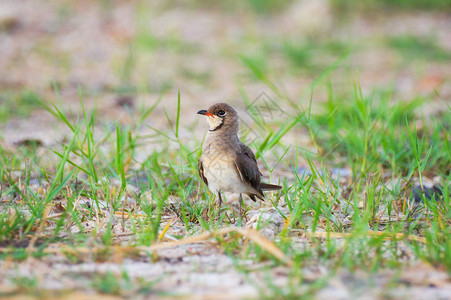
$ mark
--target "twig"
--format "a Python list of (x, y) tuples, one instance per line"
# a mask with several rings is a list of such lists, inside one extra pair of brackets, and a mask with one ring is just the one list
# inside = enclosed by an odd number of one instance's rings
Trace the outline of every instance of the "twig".
[[(229, 227), (213, 232), (208, 232), (198, 235), (184, 238), (180, 240), (160, 243), (150, 246), (140, 246), (134, 247), (112, 246), (107, 248), (111, 251), (121, 251), (130, 252), (137, 251), (149, 252), (184, 245), (205, 242), (213, 237), (222, 236), (234, 232), (252, 241), (281, 261), (290, 266), (292, 265), (292, 261), (272, 242), (253, 229), (246, 229), (234, 227)], [(57, 254), (70, 252), (75, 253), (89, 253), (96, 249), (84, 247), (75, 248), (69, 247), (62, 247), (58, 248), (48, 248), (43, 251), (45, 253)], [(15, 249), (0, 247), (0, 252), (11, 252)]]
[[(370, 231), (366, 232), (366, 236), (382, 236), (386, 240), (402, 239), (406, 238), (411, 241), (414, 241), (426, 244), (427, 242), (426, 238), (413, 235), (408, 235), (401, 233), (390, 233), (374, 231)], [(343, 238), (352, 237), (356, 235), (352, 233), (329, 232), (307, 232), (303, 234), (307, 237), (326, 238)]]

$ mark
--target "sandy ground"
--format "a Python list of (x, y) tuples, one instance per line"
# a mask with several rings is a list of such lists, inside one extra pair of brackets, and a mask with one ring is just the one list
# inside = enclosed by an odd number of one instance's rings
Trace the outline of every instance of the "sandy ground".
[[(255, 99), (264, 92), (277, 101), (276, 95), (264, 84), (255, 80), (238, 56), (259, 53), (259, 43), (284, 38), (303, 41), (313, 37), (328, 37), (357, 44), (356, 49), (330, 77), (338, 93), (351, 89), (357, 75), (363, 88), (368, 93), (374, 88), (393, 87), (395, 100), (411, 99), (419, 95), (430, 98), (427, 108), (431, 113), (443, 110), (451, 95), (450, 63), (419, 61), (412, 63), (384, 45), (385, 39), (402, 34), (433, 35), (444, 50), (451, 51), (451, 19), (446, 13), (417, 12), (355, 16), (340, 20), (333, 16), (327, 1), (295, 1), (286, 9), (271, 15), (250, 15), (203, 5), (194, 8), (187, 0), (178, 6), (156, 1), (147, 5), (126, 1), (109, 2), (73, 1), (23, 1), (5, 0), (0, 5), (0, 93), (9, 95), (21, 90), (33, 91), (46, 101), (58, 103), (68, 111), (72, 107), (75, 116), (80, 112), (79, 87), (86, 108), (97, 107), (102, 122), (108, 124), (118, 120), (126, 124), (132, 121), (123, 102), (129, 102), (136, 111), (141, 104), (151, 106), (160, 96), (164, 99), (145, 123), (162, 130), (169, 128), (163, 111), (175, 117), (177, 105), (177, 90), (181, 91), (181, 137), (188, 142), (195, 136), (200, 141), (207, 127), (194, 114), (219, 100), (235, 105), (246, 122), (246, 110), (239, 88), (243, 87), (250, 99)], [(287, 267), (270, 268), (270, 262), (239, 261), (242, 265), (251, 264), (256, 271), (247, 275), (236, 270), (236, 264), (213, 240), (179, 246), (159, 251), (154, 262), (147, 256), (104, 263), (93, 262), (89, 257), (71, 265), (60, 255), (18, 262), (7, 260), (0, 261), (0, 290), (4, 293), (17, 291), (10, 279), (33, 274), (40, 279), (40, 288), (50, 291), (46, 296), (83, 297), (94, 296), (89, 288), (95, 275), (109, 271), (119, 275), (124, 269), (136, 281), (152, 282), (150, 296), (215, 299), (258, 298), (267, 293), (268, 275), (276, 285), (287, 287)], [(380, 272), (370, 279), (370, 275), (359, 271), (353, 273), (343, 270), (331, 275), (330, 282), (315, 295), (319, 299), (451, 299), (451, 282), (445, 271), (419, 261), (410, 261), (403, 271), (393, 269)], [(41, 140), (45, 147), (54, 148), (70, 134), (49, 114), (40, 108), (25, 117), (14, 115), (0, 125), (0, 143), (13, 150), (23, 139)], [(267, 58), (272, 67), (271, 79), (301, 107), (307, 107), (310, 94), (307, 89), (315, 76), (305, 72), (293, 73), (278, 56)], [(329, 274), (327, 267), (313, 263), (301, 268), (305, 281), (295, 285), (299, 292), (308, 292), (309, 282)], [(307, 130), (299, 128), (286, 136), (286, 143), (297, 143), (311, 148)], [(271, 240), (281, 229), (280, 225), (273, 221), (263, 233)], [(318, 88), (314, 94), (314, 104), (323, 101), (326, 96), (325, 88)], [(144, 158), (154, 145), (140, 148), (137, 155)], [(60, 100), (55, 94), (53, 84), (59, 85)], [(131, 86), (137, 93), (120, 93)], [(305, 245), (309, 240), (299, 237), (299, 246)], [(72, 294), (76, 289), (87, 293)], [(254, 211), (261, 212), (263, 207), (256, 207)], [(144, 128), (142, 135), (151, 132)], [(133, 66), (127, 70), (127, 62)]]

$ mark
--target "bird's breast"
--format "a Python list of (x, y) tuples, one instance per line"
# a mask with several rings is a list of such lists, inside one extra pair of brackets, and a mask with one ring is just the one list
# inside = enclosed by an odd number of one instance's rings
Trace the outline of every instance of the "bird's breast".
[(203, 155), (202, 162), (203, 162), (204, 174), (208, 181), (208, 186), (211, 191), (215, 193), (222, 191), (237, 193), (245, 193), (249, 191), (249, 187), (248, 184), (242, 181), (236, 168), (234, 156), (226, 153), (217, 152), (213, 154)]

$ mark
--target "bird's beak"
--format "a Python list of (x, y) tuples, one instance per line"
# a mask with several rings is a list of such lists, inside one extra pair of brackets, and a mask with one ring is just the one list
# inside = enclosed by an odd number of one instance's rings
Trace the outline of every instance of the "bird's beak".
[(196, 113), (198, 114), (204, 115), (207, 116), (212, 117), (214, 116), (210, 113), (206, 111), (208, 110), (201, 110)]

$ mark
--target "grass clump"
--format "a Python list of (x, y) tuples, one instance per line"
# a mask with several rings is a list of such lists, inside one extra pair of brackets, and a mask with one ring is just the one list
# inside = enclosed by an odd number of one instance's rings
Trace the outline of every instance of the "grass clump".
[[(336, 98), (330, 91), (328, 99), (323, 106), (324, 112), (313, 117), (311, 126), (312, 126), (320, 144), (324, 157), (350, 165), (355, 172), (358, 168), (363, 172), (374, 171), (380, 168), (385, 168), (405, 174), (418, 166), (412, 165), (412, 161), (421, 161), (422, 171), (433, 172), (437, 174), (448, 172), (447, 168), (451, 163), (449, 141), (445, 138), (447, 134), (447, 124), (450, 120), (449, 112), (439, 121), (432, 120), (428, 122), (423, 118), (422, 122), (415, 121), (417, 110), (427, 101), (423, 99), (416, 99), (412, 101), (393, 101), (390, 94), (375, 92), (365, 98), (357, 87), (353, 97)], [(417, 128), (417, 123), (422, 124), (421, 128)]]
[(7, 91), (3, 91), (0, 95), (0, 103), (3, 105), (0, 105), (0, 122), (5, 122), (12, 117), (20, 118), (24, 118), (28, 116), (35, 110), (41, 108), (40, 104), (39, 104), (42, 100), (41, 96), (34, 92), (29, 90), (24, 90), (19, 92)]
[(407, 60), (416, 59), (428, 60), (441, 61), (443, 62), (451, 60), (451, 54), (447, 51), (438, 45), (436, 40), (431, 37), (423, 37), (423, 38), (410, 35), (403, 35), (395, 37), (388, 39), (388, 46), (396, 50)]

